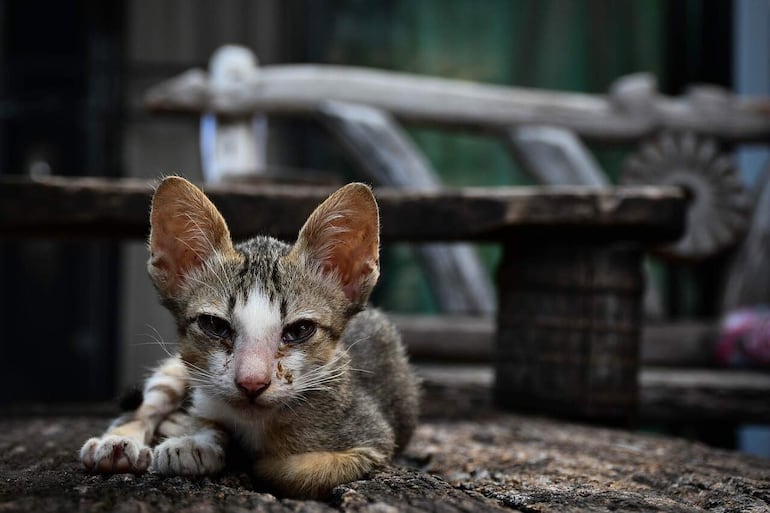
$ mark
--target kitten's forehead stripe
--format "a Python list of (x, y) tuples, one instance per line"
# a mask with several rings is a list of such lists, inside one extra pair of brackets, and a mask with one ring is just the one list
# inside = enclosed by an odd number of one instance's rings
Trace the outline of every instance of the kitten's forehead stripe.
[(262, 289), (259, 285), (255, 285), (247, 294), (246, 301), (237, 301), (234, 313), (242, 327), (243, 333), (249, 340), (272, 340), (276, 334), (280, 332), (281, 322), (277, 306)]
[(238, 294), (246, 301), (246, 295), (257, 283), (271, 300), (275, 301), (281, 289), (280, 259), (289, 251), (289, 245), (267, 237), (255, 237), (235, 247), (243, 255), (243, 266), (238, 273)]
[(272, 297), (274, 301), (278, 291), (282, 288), (280, 287), (281, 283), (279, 269), (279, 261), (275, 260), (272, 266), (271, 277), (271, 292), (273, 293)]
[(232, 316), (235, 307), (236, 301), (236, 296), (233, 292), (231, 294), (228, 301), (228, 316)]

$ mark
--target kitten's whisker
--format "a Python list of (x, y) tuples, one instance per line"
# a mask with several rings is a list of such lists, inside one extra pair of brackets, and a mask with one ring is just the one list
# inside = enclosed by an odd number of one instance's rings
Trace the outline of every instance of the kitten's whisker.
[(170, 352), (165, 341), (158, 330), (153, 326), (147, 323), (146, 327), (153, 330), (154, 334), (148, 333), (142, 335), (151, 339), (155, 343), (161, 347), (166, 354), (170, 357), (176, 356)]
[(371, 337), (367, 335), (364, 335), (347, 345), (347, 348), (344, 349), (345, 352), (348, 352), (350, 348), (351, 348), (360, 343), (366, 340), (369, 340)]

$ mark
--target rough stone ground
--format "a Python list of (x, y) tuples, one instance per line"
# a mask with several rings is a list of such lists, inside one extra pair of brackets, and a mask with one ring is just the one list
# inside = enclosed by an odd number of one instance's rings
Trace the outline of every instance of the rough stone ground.
[(363, 480), (338, 487), (328, 502), (299, 501), (280, 498), (264, 492), (243, 473), (230, 473), (210, 479), (163, 478), (153, 474), (101, 476), (84, 473), (76, 459), (77, 449), (87, 437), (102, 430), (110, 420), (105, 415), (12, 415), (8, 410), (0, 420), (0, 512), (106, 511), (127, 512), (300, 511), (405, 512), (428, 511), (466, 512), (485, 511), (563, 512), (591, 511), (740, 512), (770, 512), (770, 461), (675, 439), (592, 427), (495, 411), (486, 404), (484, 391), (427, 382), (423, 420), (404, 456), (394, 465)]

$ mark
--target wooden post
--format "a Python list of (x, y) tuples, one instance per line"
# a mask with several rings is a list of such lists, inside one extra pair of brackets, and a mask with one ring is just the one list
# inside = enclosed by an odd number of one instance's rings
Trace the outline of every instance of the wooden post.
[[(201, 119), (200, 135), (202, 164), (205, 180), (215, 182), (223, 179), (253, 175), (264, 171), (266, 166), (267, 118), (261, 114), (220, 117), (213, 113), (205, 113)], [(218, 49), (210, 58), (211, 87), (218, 90), (229, 90), (250, 79), (258, 72), (256, 56), (247, 48), (231, 45), (227, 45)]]
[(637, 376), (639, 353), (642, 281), (640, 248), (633, 246), (583, 244), (578, 241), (551, 242), (519, 240), (507, 244), (498, 273), (500, 297), (496, 344), (495, 381), (495, 400), (500, 406), (607, 424), (629, 426), (635, 422), (638, 396)]

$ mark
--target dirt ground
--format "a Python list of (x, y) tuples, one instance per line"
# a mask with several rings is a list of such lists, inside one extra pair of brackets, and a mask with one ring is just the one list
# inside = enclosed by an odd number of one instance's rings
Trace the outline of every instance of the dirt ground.
[(469, 512), (482, 511), (575, 512), (579, 511), (770, 512), (770, 460), (714, 449), (677, 439), (605, 429), (495, 411), (481, 398), (480, 391), (427, 383), (423, 419), (406, 453), (391, 467), (381, 470), (364, 480), (337, 487), (328, 502), (288, 500), (267, 493), (244, 473), (232, 472), (210, 479), (164, 478), (153, 474), (100, 476), (84, 472), (76, 458), (82, 441), (105, 428), (110, 419), (102, 414), (56, 415), (6, 410), (0, 420), (0, 512), (151, 512), (246, 512), (342, 511), (359, 512)]

